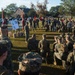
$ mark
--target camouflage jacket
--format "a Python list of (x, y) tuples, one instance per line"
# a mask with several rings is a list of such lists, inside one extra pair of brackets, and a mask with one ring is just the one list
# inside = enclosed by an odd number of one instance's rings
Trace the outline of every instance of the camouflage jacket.
[(39, 44), (38, 45), (39, 49), (44, 51), (47, 52), (50, 50), (49, 43), (45, 38), (44, 40), (40, 40)]
[(18, 59), (19, 61), (19, 70), (23, 71), (32, 72), (36, 72), (40, 70), (42, 62), (42, 58), (41, 57), (38, 53), (34, 52), (26, 52), (28, 53), (21, 54)]

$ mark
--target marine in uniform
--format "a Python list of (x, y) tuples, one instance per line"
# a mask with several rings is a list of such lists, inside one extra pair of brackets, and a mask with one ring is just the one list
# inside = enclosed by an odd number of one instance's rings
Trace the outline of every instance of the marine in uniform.
[(40, 49), (40, 53), (42, 57), (46, 60), (47, 57), (50, 51), (49, 42), (46, 38), (46, 34), (43, 34), (42, 36), (42, 40), (39, 41), (38, 48)]
[(28, 46), (27, 46), (29, 50), (29, 51), (36, 50), (34, 51), (38, 52), (38, 40), (36, 40), (36, 35), (34, 34), (33, 33), (32, 38), (31, 36), (28, 40)]

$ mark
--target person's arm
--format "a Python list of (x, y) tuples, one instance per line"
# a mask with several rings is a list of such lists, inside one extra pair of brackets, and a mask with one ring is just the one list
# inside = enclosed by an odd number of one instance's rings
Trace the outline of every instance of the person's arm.
[(20, 70), (18, 68), (18, 75), (20, 75)]
[(64, 52), (64, 46), (65, 45), (61, 44), (61, 48), (59, 48), (60, 50)]
[(56, 43), (54, 50), (56, 53), (57, 49), (57, 45)]
[(38, 47), (40, 50), (40, 45), (41, 47), (40, 42), (39, 40)]
[(67, 58), (67, 62), (70, 62), (73, 55), (73, 52), (72, 52), (68, 54)]

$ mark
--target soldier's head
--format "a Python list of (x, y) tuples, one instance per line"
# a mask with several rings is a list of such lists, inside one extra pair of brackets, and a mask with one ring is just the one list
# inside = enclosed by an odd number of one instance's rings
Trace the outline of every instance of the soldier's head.
[(44, 39), (46, 39), (46, 34), (43, 34), (42, 37)]
[(32, 38), (35, 38), (36, 40), (36, 34), (32, 34)]
[(57, 42), (60, 43), (61, 43), (61, 37), (59, 37), (61, 36), (57, 37)]

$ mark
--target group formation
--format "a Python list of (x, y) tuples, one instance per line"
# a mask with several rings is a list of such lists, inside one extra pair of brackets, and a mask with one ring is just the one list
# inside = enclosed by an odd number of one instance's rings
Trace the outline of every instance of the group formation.
[(66, 17), (60, 18), (46, 17), (37, 18), (39, 17), (31, 18), (32, 17), (25, 19), (24, 22), (22, 20), (22, 25), (24, 30), (25, 30), (26, 41), (28, 41), (29, 35), (29, 30), (33, 30), (34, 32), (38, 29), (40, 29), (40, 28), (45, 30), (47, 32), (65, 32), (63, 33), (70, 32), (74, 32), (75, 28), (75, 22), (73, 18), (64, 18)]
[[(24, 53), (19, 56), (18, 58), (19, 62), (18, 75), (25, 75), (23, 74), (30, 75), (39, 75), (41, 67), (42, 62), (48, 63), (46, 62), (48, 61), (47, 57), (51, 58), (49, 57), (51, 56), (48, 56), (53, 54), (53, 64), (56, 65), (58, 64), (57, 59), (59, 59), (62, 63), (63, 68), (67, 69), (66, 70), (66, 75), (68, 74), (69, 75), (74, 75), (75, 69), (75, 33), (73, 34), (65, 33), (67, 34), (62, 34), (58, 36), (54, 36), (54, 40), (55, 42), (53, 44), (53, 49), (51, 50), (50, 46), (50, 42), (48, 41), (46, 37), (47, 37), (45, 33), (44, 35), (43, 33), (42, 38), (39, 42), (36, 38), (36, 34), (32, 34), (32, 36), (28, 39), (27, 43), (28, 53)], [(0, 48), (0, 70), (1, 72), (0, 73), (3, 75), (12, 73), (10, 74), (13, 75), (13, 69), (14, 71), (11, 57), (11, 49), (12, 45), (10, 40), (7, 38), (1, 38), (0, 45), (1, 45)], [(33, 67), (33, 71), (32, 69)]]
[[(63, 32), (64, 33), (59, 36), (54, 36), (54, 40), (55, 42), (53, 44), (53, 48), (51, 51), (50, 41), (47, 40), (47, 35), (45, 34), (42, 35), (42, 39), (39, 40), (39, 41), (35, 38), (37, 37), (36, 34), (32, 34), (32, 35), (29, 39), (29, 24), (27, 21), (26, 24), (24, 27), (25, 31), (25, 36), (27, 43), (26, 41), (27, 45), (27, 49), (29, 50), (28, 53), (24, 53), (19, 56), (18, 59), (19, 62), (18, 75), (39, 75), (41, 67), (42, 62), (46, 62), (47, 64), (47, 57), (51, 58), (49, 56), (53, 54), (53, 64), (56, 65), (58, 64), (57, 61), (58, 58), (61, 62), (62, 60), (62, 65), (66, 70), (66, 75), (74, 75), (75, 69), (75, 31), (74, 29), (73, 34), (68, 33), (64, 34), (66, 32), (72, 32), (72, 28), (74, 27), (74, 23), (75, 23), (73, 20), (69, 20), (63, 19), (59, 20), (51, 18), (43, 18), (41, 19), (42, 23), (42, 26), (43, 28), (46, 27), (46, 31), (49, 31), (51, 28), (51, 31), (55, 31), (59, 30)], [(0, 44), (0, 74), (3, 75), (13, 75), (13, 71), (14, 71), (11, 55), (11, 49), (13, 45), (12, 44), (10, 40), (4, 32), (4, 36), (2, 32), (2, 30), (3, 30), (7, 27), (3, 26), (5, 27), (1, 27), (1, 29), (2, 33), (1, 31)], [(37, 27), (35, 26), (39, 24), (36, 24), (36, 19), (33, 21), (35, 21), (34, 23), (34, 27)], [(31, 22), (30, 25), (32, 25)], [(45, 24), (47, 25), (44, 25)]]
[(74, 75), (75, 69), (75, 31), (73, 34), (67, 33), (62, 33), (62, 34), (58, 36), (54, 36), (54, 40), (55, 42), (53, 44), (53, 49), (51, 50), (50, 42), (47, 40), (46, 35), (47, 34), (43, 34), (42, 37), (43, 38), (39, 41), (36, 40), (36, 36), (34, 33), (30, 39), (29, 37), (27, 44), (28, 42), (27, 47), (29, 51), (33, 51), (34, 49), (34, 51), (39, 53), (42, 57), (42, 61), (43, 59), (47, 64), (48, 59), (47, 61), (47, 57), (51, 58), (49, 56), (52, 52), (53, 56), (53, 64), (56, 65), (58, 64), (57, 59), (61, 61), (62, 63), (63, 68), (66, 69), (66, 73), (65, 71), (66, 75), (68, 74), (69, 75)]
[(53, 57), (54, 61), (53, 64), (56, 65), (57, 65), (57, 60), (55, 59), (57, 59), (61, 60), (62, 64), (62, 65), (66, 70), (66, 75), (74, 75), (75, 69), (75, 32), (72, 36), (72, 34), (70, 34), (66, 33), (68, 34), (63, 34), (59, 36), (55, 36), (54, 38), (55, 42), (53, 44)]
[(75, 22), (73, 18), (64, 18), (66, 17), (61, 18), (47, 17), (40, 17), (42, 18), (37, 17), (31, 18), (31, 17), (24, 20), (25, 22), (24, 22), (22, 22), (23, 27), (25, 24), (26, 21), (27, 22), (30, 24), (30, 28), (34, 30), (35, 29), (40, 28), (40, 21), (42, 25), (41, 27), (45, 29), (47, 31), (53, 31), (66, 32), (72, 32), (72, 30), (75, 26), (74, 27)]

